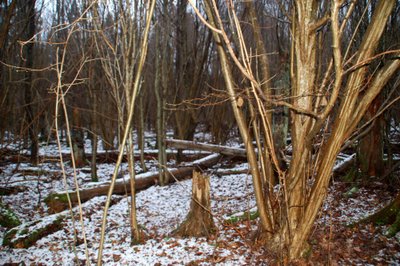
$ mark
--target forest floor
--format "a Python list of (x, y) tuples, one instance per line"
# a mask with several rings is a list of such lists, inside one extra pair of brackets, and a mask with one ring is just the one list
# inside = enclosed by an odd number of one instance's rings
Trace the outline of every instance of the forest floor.
[[(113, 203), (109, 210), (103, 261), (105, 265), (276, 265), (279, 260), (279, 255), (271, 255), (262, 247), (254, 246), (250, 238), (256, 227), (257, 220), (246, 220), (231, 224), (225, 223), (228, 218), (239, 215), (248, 210), (256, 210), (251, 175), (245, 174), (219, 175), (216, 169), (246, 169), (248, 164), (238, 161), (229, 161), (225, 160), (208, 170), (211, 182), (212, 213), (218, 229), (215, 235), (208, 238), (175, 238), (170, 234), (185, 218), (189, 209), (191, 193), (191, 180), (186, 180), (163, 187), (155, 186), (137, 193), (137, 208), (138, 222), (143, 228), (147, 238), (143, 244), (130, 246), (129, 205), (130, 200), (128, 196), (113, 196)], [(355, 190), (355, 184), (332, 180), (329, 193), (309, 241), (313, 251), (303, 263), (314, 265), (400, 265), (400, 233), (390, 239), (385, 236), (386, 226), (374, 226), (370, 224), (349, 226), (379, 209), (393, 199), (397, 191), (378, 181), (368, 182), (368, 186), (358, 185)], [(43, 200), (51, 192), (65, 190), (59, 162), (55, 161), (32, 166), (28, 163), (0, 163), (0, 187), (15, 188), (14, 193), (0, 196), (2, 204), (13, 211), (23, 224), (40, 219), (45, 220), (49, 217), (49, 210)], [(12, 264), (19, 265), (69, 265), (86, 263), (84, 238), (78, 215), (74, 225), (70, 218), (65, 219), (60, 230), (45, 236), (28, 248), (18, 248), (0, 247), (0, 265)], [(82, 204), (87, 253), (91, 265), (96, 263), (105, 196), (98, 196)], [(114, 167), (113, 163), (98, 164), (99, 182), (109, 181)], [(77, 178), (81, 188), (91, 185), (90, 179), (90, 167), (77, 168)], [(55, 143), (40, 146), (40, 154), (57, 158), (58, 152)], [(69, 188), (75, 188), (71, 166), (66, 162), (67, 181)], [(155, 160), (146, 160), (148, 170), (156, 170), (157, 165)], [(6, 147), (11, 150), (19, 150), (20, 154), (27, 153), (14, 144), (10, 144)], [(127, 163), (121, 166), (120, 175), (127, 177)], [(7, 229), (0, 226), (0, 244)], [(150, 140), (146, 152), (155, 145)], [(62, 153), (68, 153), (68, 147), (62, 146)], [(137, 172), (143, 171), (138, 163), (135, 168)], [(175, 161), (171, 160), (168, 166), (175, 166)], [(78, 241), (74, 243), (74, 232), (76, 232)], [(90, 147), (86, 144), (86, 151), (90, 153)]]

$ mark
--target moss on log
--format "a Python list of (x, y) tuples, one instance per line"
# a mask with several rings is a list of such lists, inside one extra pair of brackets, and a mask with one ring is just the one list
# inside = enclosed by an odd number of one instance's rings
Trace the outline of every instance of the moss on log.
[(42, 219), (27, 223), (22, 224), (17, 227), (15, 227), (5, 233), (3, 241), (3, 246), (7, 246), (13, 248), (27, 248), (33, 245), (40, 239), (61, 229), (62, 227), (62, 222), (66, 216), (62, 214), (56, 214), (54, 215), (48, 216)]
[(232, 225), (243, 221), (251, 221), (256, 219), (260, 216), (259, 215), (258, 211), (246, 211), (244, 212), (239, 214), (235, 214), (226, 219), (225, 219), (224, 223), (228, 225)]
[(400, 231), (400, 192), (395, 199), (389, 204), (374, 214), (360, 221), (360, 223), (373, 223), (376, 225), (390, 225), (387, 232), (386, 233), (388, 237), (392, 237), (392, 236), (396, 235), (396, 233)]
[[(50, 208), (51, 212), (56, 213), (58, 213), (68, 208), (68, 200), (67, 193), (61, 193), (59, 194), (51, 194), (47, 196), (44, 200), (44, 201), (49, 208)], [(72, 202), (73, 198), (76, 198), (76, 193), (70, 193), (71, 200)]]
[(6, 228), (12, 228), (17, 226), (21, 224), (20, 220), (18, 218), (13, 211), (2, 204), (0, 202), (0, 225)]

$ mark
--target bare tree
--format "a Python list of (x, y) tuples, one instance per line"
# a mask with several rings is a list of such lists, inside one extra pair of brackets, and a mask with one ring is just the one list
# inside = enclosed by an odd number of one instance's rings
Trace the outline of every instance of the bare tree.
[[(293, 1), (291, 19), (292, 28), (291, 77), (291, 101), (270, 101), (255, 78), (251, 67), (245, 40), (242, 35), (240, 22), (235, 24), (235, 30), (241, 43), (240, 52), (236, 53), (227, 34), (215, 0), (206, 0), (205, 4), (208, 22), (204, 21), (212, 31), (217, 48), (219, 58), (231, 104), (246, 150), (253, 180), (257, 204), (260, 216), (261, 239), (265, 240), (270, 249), (278, 251), (287, 250), (288, 259), (298, 259), (307, 249), (306, 243), (320, 208), (325, 198), (334, 162), (343, 144), (354, 130), (372, 102), (400, 66), (400, 60), (393, 60), (367, 78), (368, 63), (378, 57), (375, 52), (394, 5), (395, 1), (379, 1), (374, 8), (370, 23), (351, 61), (347, 61), (346, 48), (342, 42), (342, 37), (348, 18), (352, 13), (355, 3), (345, 6), (339, 1), (332, 2), (331, 5), (321, 7), (318, 1)], [(281, 171), (275, 152), (270, 124), (266, 108), (269, 104), (289, 106), (291, 114), (291, 132), (293, 155), (287, 172)], [(258, 143), (258, 135), (251, 136), (243, 116), (242, 104), (233, 80), (232, 68), (238, 68), (249, 84), (249, 99), (247, 103), (256, 110), (260, 123), (255, 125), (265, 138), (262, 144), (262, 153), (257, 157), (252, 142), (253, 138)], [(318, 44), (318, 30), (322, 27), (330, 27), (332, 42), (332, 59), (320, 80), (317, 70), (320, 63), (317, 56), (320, 51)], [(258, 170), (269, 166), (264, 162), (270, 158), (279, 175), (280, 187), (278, 194), (273, 192), (265, 172)], [(233, 2), (229, 2), (228, 8), (230, 16), (238, 22)], [(314, 152), (313, 143), (318, 140), (321, 147)], [(327, 129), (332, 129), (328, 136), (324, 134)], [(323, 101), (321, 94), (328, 98), (327, 102)], [(399, 54), (399, 50), (391, 53)], [(333, 113), (335, 106), (337, 114)], [(271, 206), (281, 206), (276, 209)]]
[[(137, 223), (136, 214), (135, 177), (133, 154), (132, 131), (132, 124), (136, 98), (140, 89), (142, 70), (146, 59), (148, 44), (148, 38), (156, 1), (154, 0), (147, 4), (143, 14), (143, 32), (140, 39), (136, 34), (135, 23), (137, 20), (133, 19), (130, 12), (132, 9), (129, 5), (120, 22), (122, 26), (122, 32), (126, 39), (122, 48), (124, 64), (122, 64), (124, 76), (123, 85), (126, 99), (127, 111), (127, 119), (123, 125), (124, 130), (120, 145), (119, 155), (116, 164), (113, 174), (110, 187), (108, 194), (103, 216), (100, 245), (98, 255), (98, 265), (102, 265), (102, 254), (103, 250), (108, 209), (110, 205), (111, 197), (125, 148), (128, 154), (128, 160), (130, 177), (131, 203), (131, 211), (130, 215), (132, 240), (133, 244), (142, 240), (140, 228)], [(117, 58), (108, 57), (109, 61), (104, 63), (103, 68), (111, 80), (111, 74), (114, 69), (106, 63), (113, 62), (118, 65)], [(133, 67), (135, 55), (139, 55), (139, 59), (135, 68)], [(116, 57), (117, 48), (109, 47)], [(94, 16), (98, 16), (98, 9), (95, 9)], [(135, 49), (136, 40), (140, 46)], [(99, 29), (99, 24), (95, 24), (98, 31)], [(99, 42), (99, 51), (102, 52), (101, 47)], [(124, 10), (122, 5), (119, 10)], [(108, 45), (107, 39), (103, 39)], [(128, 5), (133, 3), (129, 2)]]
[(33, 108), (33, 96), (34, 92), (32, 76), (32, 71), (34, 60), (34, 40), (36, 20), (35, 14), (36, 14), (35, 10), (36, 0), (28, 0), (25, 4), (24, 9), (28, 18), (27, 23), (27, 29), (25, 51), (24, 58), (25, 56), (24, 66), (27, 70), (25, 76), (24, 88), (25, 96), (24, 94), (26, 116), (27, 120), (29, 138), (31, 142), (30, 146), (31, 158), (31, 163), (38, 164), (38, 139), (36, 127), (35, 116)]

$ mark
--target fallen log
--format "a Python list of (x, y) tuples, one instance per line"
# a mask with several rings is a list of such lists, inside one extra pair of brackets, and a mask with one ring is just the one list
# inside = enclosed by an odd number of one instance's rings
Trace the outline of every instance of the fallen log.
[[(194, 170), (202, 171), (204, 168), (208, 168), (216, 164), (222, 156), (218, 154), (212, 154), (210, 155), (186, 165), (186, 166), (167, 170), (171, 177), (168, 182), (172, 183), (178, 180), (182, 180), (191, 175)], [(53, 193), (46, 197), (44, 201), (52, 212), (59, 212), (66, 209), (68, 205), (67, 193), (68, 193), (73, 204), (77, 203), (77, 191), (68, 191), (68, 192), (63, 192)], [(110, 185), (109, 181), (102, 183), (93, 183), (92, 187), (80, 189), (79, 194), (82, 203), (96, 196), (107, 195)], [(155, 171), (153, 172), (147, 172), (142, 174), (136, 175), (135, 184), (136, 191), (144, 190), (158, 183), (159, 171)], [(121, 178), (116, 180), (113, 192), (113, 194), (125, 194), (130, 192), (129, 177)]]
[[(23, 186), (13, 186), (3, 187), (3, 185), (7, 186), (7, 184), (2, 184), (1, 183), (2, 187), (0, 187), (0, 196), (6, 196), (19, 193), (27, 190), (28, 188), (29, 187)], [(22, 180), (19, 182), (23, 182), (26, 180)]]
[[(26, 155), (20, 154), (12, 154), (8, 155), (0, 156), (0, 165), (5, 165), (9, 163), (26, 163), (30, 161), (30, 157)], [(119, 154), (118, 151), (109, 151), (107, 152), (97, 152), (96, 158), (97, 162), (102, 163), (115, 163), (117, 160)], [(60, 159), (59, 155), (50, 156), (46, 155), (44, 156), (39, 156), (39, 161), (42, 163), (49, 163), (58, 162)], [(144, 153), (145, 159), (149, 160), (158, 157), (158, 153), (157, 150), (152, 150)], [(70, 161), (71, 157), (70, 153), (62, 153), (61, 155), (64, 161)], [(167, 152), (167, 158), (170, 159), (175, 157), (176, 152)], [(85, 153), (85, 156), (89, 162), (92, 157), (92, 153)], [(140, 156), (135, 151), (135, 157), (134, 155), (135, 160), (139, 160)], [(128, 156), (124, 155), (123, 162), (127, 162), (127, 157)]]
[(178, 149), (192, 149), (206, 151), (223, 154), (224, 155), (231, 156), (246, 157), (246, 150), (241, 148), (236, 148), (218, 145), (202, 143), (193, 141), (180, 140), (174, 139), (166, 139), (166, 142), (167, 146), (172, 147)]
[(344, 159), (342, 161), (335, 165), (332, 171), (335, 177), (338, 177), (343, 175), (347, 173), (355, 164), (356, 158), (356, 154), (353, 154)]
[(12, 248), (28, 248), (34, 244), (40, 239), (61, 229), (62, 227), (62, 222), (67, 215), (67, 212), (61, 212), (63, 213), (55, 214), (51, 215), (38, 220), (27, 223), (25, 223), (13, 228), (5, 233), (2, 246), (8, 246)]
[[(65, 220), (71, 218), (71, 210), (66, 210), (59, 213), (53, 214), (31, 221), (17, 225), (5, 232), (2, 245), (14, 248), (28, 248), (34, 245), (39, 240), (62, 229), (66, 226)], [(98, 210), (101, 209), (102, 201), (95, 200), (91, 202), (89, 201), (82, 205), (82, 208), (85, 216), (89, 217)], [(119, 195), (111, 198), (111, 205), (114, 205), (122, 199)], [(74, 207), (72, 210), (76, 221), (79, 219), (78, 215), (79, 211), (78, 207)], [(75, 244), (78, 246), (81, 240), (78, 236)]]

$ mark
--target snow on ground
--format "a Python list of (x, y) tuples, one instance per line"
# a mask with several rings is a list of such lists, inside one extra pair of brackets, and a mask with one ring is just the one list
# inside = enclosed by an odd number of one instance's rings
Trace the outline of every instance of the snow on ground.
[[(182, 239), (173, 237), (172, 232), (185, 218), (189, 209), (191, 192), (191, 179), (164, 187), (154, 186), (137, 194), (137, 212), (139, 224), (143, 227), (148, 239), (141, 245), (130, 246), (129, 207), (130, 198), (126, 196), (113, 196), (113, 202), (109, 210), (103, 259), (104, 265), (259, 265), (264, 258), (262, 251), (250, 247), (247, 238), (250, 231), (256, 229), (256, 222), (240, 223), (234, 226), (224, 225), (224, 220), (235, 214), (254, 209), (255, 205), (251, 177), (246, 174), (223, 175), (223, 165), (218, 165), (210, 170), (212, 210), (218, 231), (215, 237)], [(0, 181), (2, 186), (20, 186), (21, 192), (2, 197), (3, 204), (10, 207), (24, 223), (48, 216), (48, 208), (42, 201), (50, 192), (66, 190), (58, 163), (42, 163), (38, 168), (26, 163), (1, 165)], [(86, 263), (84, 239), (78, 213), (75, 208), (75, 226), (70, 218), (65, 219), (63, 229), (44, 237), (28, 249), (12, 249), (0, 246), (0, 264), (11, 263), (54, 265), (65, 265), (82, 264)], [(344, 184), (336, 181), (331, 187), (323, 209), (316, 223), (316, 232), (311, 241), (319, 242), (315, 250), (321, 249), (322, 255), (325, 251), (322, 243), (328, 234), (323, 233), (329, 228), (339, 228), (357, 221), (380, 208), (392, 198), (391, 194), (380, 191), (373, 191), (361, 188), (348, 197), (343, 196)], [(89, 259), (91, 264), (95, 264), (99, 245), (103, 208), (106, 197), (101, 195), (82, 204), (83, 212), (83, 221)], [(385, 247), (378, 247), (373, 262), (383, 264), (395, 264), (400, 258), (400, 253), (393, 252), (399, 245), (397, 238), (387, 239), (381, 234), (374, 234), (373, 238), (375, 242), (384, 241)], [(113, 171), (114, 164), (98, 164), (99, 182), (109, 181)], [(354, 246), (363, 234), (372, 235), (362, 226), (359, 233), (351, 231), (345, 240), (348, 246)], [(87, 186), (90, 181), (90, 172), (85, 168), (77, 170), (77, 177), (80, 187)], [(338, 261), (343, 264), (363, 264), (371, 262), (362, 258), (355, 258), (350, 256)], [(73, 172), (66, 162), (66, 172), (68, 187), (74, 189)], [(50, 145), (45, 148), (41, 147), (41, 154), (58, 154), (54, 145)], [(247, 164), (241, 163), (228, 169), (240, 171), (247, 169)], [(157, 169), (156, 161), (148, 161), (148, 169)], [(122, 176), (127, 173), (127, 165), (123, 164), (120, 171)], [(0, 243), (6, 230), (0, 227)], [(74, 233), (76, 229), (78, 241), (74, 245)], [(63, 152), (68, 153), (68, 148), (64, 145)], [(87, 153), (91, 149), (87, 146)]]
[[(215, 242), (204, 239), (174, 239), (168, 235), (184, 220), (189, 208), (191, 191), (191, 179), (165, 187), (154, 186), (137, 194), (138, 223), (145, 228), (146, 234), (157, 238), (148, 240), (145, 244), (131, 247), (130, 242), (128, 197), (118, 197), (118, 202), (110, 207), (108, 219), (107, 239), (103, 258), (106, 264), (135, 265), (147, 265), (157, 263), (164, 265), (174, 263), (188, 263), (192, 261), (204, 259), (218, 252), (219, 256), (231, 257), (228, 261), (234, 265), (245, 265), (246, 263), (242, 256), (235, 256), (231, 251), (216, 249)], [(0, 252), (0, 262), (8, 262), (41, 263), (71, 265), (74, 261), (73, 250), (73, 227), (70, 219), (64, 229), (41, 239), (30, 249), (14, 249), (2, 248)], [(224, 215), (228, 216), (237, 211), (244, 210), (255, 205), (254, 199), (251, 195), (251, 179), (246, 175), (233, 175), (235, 176), (211, 177), (213, 203), (212, 210), (220, 217)], [(85, 229), (91, 262), (94, 263), (98, 246), (102, 213), (105, 197), (97, 197), (83, 204)], [(3, 203), (11, 207), (26, 222), (40, 218), (36, 212), (36, 207), (29, 204), (38, 201), (35, 184), (26, 192), (11, 196), (3, 196)], [(82, 244), (76, 247), (79, 259), (84, 261), (84, 245)], [(82, 238), (80, 229), (77, 237)], [(47, 190), (44, 185), (41, 190)], [(44, 197), (47, 192), (42, 192)], [(80, 179), (86, 179), (82, 175)], [(29, 181), (39, 183), (41, 181)], [(221, 227), (220, 222), (216, 221)], [(31, 216), (30, 220), (27, 216)]]

